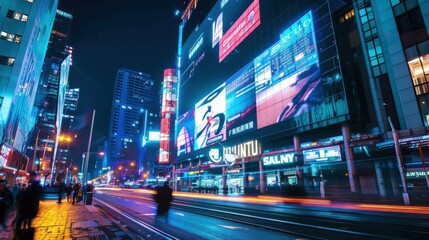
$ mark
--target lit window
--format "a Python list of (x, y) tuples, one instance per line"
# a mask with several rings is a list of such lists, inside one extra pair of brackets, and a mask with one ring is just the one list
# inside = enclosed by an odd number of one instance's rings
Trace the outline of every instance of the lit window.
[(33, 3), (33, 0), (24, 0), (31, 3)]
[(20, 21), (27, 22), (28, 20), (28, 15), (13, 11), (14, 10), (8, 10), (7, 15), (8, 18), (10, 18)]
[(15, 60), (15, 59), (10, 57), (0, 56), (0, 63), (1, 65), (12, 66), (14, 64)]
[(428, 87), (429, 79), (429, 53), (418, 58), (412, 60), (408, 62), (409, 67), (415, 89), (417, 95), (421, 95), (429, 92), (429, 85)]
[(22, 16), (22, 14), (17, 12), (14, 12), (13, 19), (18, 20), (20, 20)]
[(15, 38), (15, 36), (16, 35), (12, 34), (9, 33), (7, 37), (7, 41), (13, 42)]
[(0, 33), (0, 39), (6, 40), (7, 38), (7, 33), (2, 31)]
[(2, 31), (0, 33), (0, 39), (9, 41), (10, 42), (20, 43), (22, 38), (22, 36), (17, 34), (13, 34)]

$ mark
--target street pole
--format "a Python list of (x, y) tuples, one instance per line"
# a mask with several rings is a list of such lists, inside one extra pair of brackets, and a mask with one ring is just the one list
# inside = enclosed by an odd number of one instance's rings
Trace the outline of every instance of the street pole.
[(325, 199), (326, 196), (325, 191), (325, 181), (324, 181), (322, 169), (320, 164), (319, 163), (320, 179), (320, 190), (321, 198)]
[(84, 168), (83, 183), (81, 184), (86, 185), (87, 181), (87, 172), (89, 160), (89, 156), (91, 143), (92, 137), (93, 128), (95, 115), (95, 110), (93, 110), (92, 121), (91, 126), (89, 139), (88, 143), (87, 152), (85, 158), (85, 164)]
[(426, 182), (429, 189), (429, 178), (427, 169), (424, 157), (422, 148), (420, 143), (419, 142), (418, 147), (419, 153), (421, 160), (423, 168), (425, 174)]
[(42, 159), (43, 163), (45, 160), (45, 155), (47, 147), (47, 146), (49, 139), (49, 135), (46, 140), (43, 152)]
[[(39, 130), (38, 128), (38, 132), (36, 138), (34, 149), (33, 156), (33, 160), (31, 168), (31, 171), (35, 170), (34, 169), (34, 165), (36, 157), (36, 153), (39, 139), (40, 128)], [(40, 165), (40, 162), (39, 163)]]
[(410, 205), (410, 202), (409, 197), (407, 191), (407, 186), (406, 182), (403, 168), (401, 151), (400, 146), (398, 134), (391, 121), (391, 119), (389, 116), (388, 119), (393, 135), (394, 143), (396, 154), (397, 161), (400, 175), (403, 189), (403, 197), (404, 205)]
[(86, 153), (83, 153), (82, 156), (82, 161), (80, 170), (81, 176), (82, 178), (81, 179), (83, 183), (83, 176), (85, 163)]

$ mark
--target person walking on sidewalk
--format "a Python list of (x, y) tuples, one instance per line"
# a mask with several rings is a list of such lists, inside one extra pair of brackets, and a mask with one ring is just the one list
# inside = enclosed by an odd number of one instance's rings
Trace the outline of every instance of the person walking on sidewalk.
[(21, 191), (17, 197), (17, 201), (16, 205), (17, 209), (17, 213), (15, 221), (15, 232), (14, 239), (25, 239), (25, 237), (21, 236), (23, 233), (22, 229), (28, 228), (28, 232), (32, 232), (34, 235), (34, 230), (31, 226), (31, 222), (37, 215), (39, 208), (39, 203), (42, 196), (43, 190), (41, 186), (38, 178), (38, 174), (35, 172), (30, 172), (30, 179), (29, 186), (25, 190)]
[(62, 202), (62, 198), (65, 186), (64, 182), (60, 180), (58, 182), (58, 199), (57, 203), (61, 204)]
[(73, 187), (73, 198), (72, 203), (73, 205), (76, 201), (77, 204), (78, 200), (78, 197), (80, 188), (81, 188), (79, 184), (80, 183), (75, 183)]
[(71, 194), (73, 190), (70, 182), (65, 188), (65, 190), (67, 198), (67, 203), (70, 203), (71, 201)]
[(157, 211), (157, 216), (165, 215), (166, 220), (168, 220), (168, 213), (170, 206), (171, 201), (172, 203), (173, 198), (172, 194), (172, 190), (169, 185), (169, 181), (166, 181), (162, 187), (158, 188), (157, 192), (155, 196), (155, 199), (158, 204)]
[(6, 231), (7, 227), (6, 224), (6, 220), (9, 213), (10, 208), (12, 205), (14, 201), (12, 193), (4, 182), (0, 182), (0, 223), (2, 226), (3, 231)]

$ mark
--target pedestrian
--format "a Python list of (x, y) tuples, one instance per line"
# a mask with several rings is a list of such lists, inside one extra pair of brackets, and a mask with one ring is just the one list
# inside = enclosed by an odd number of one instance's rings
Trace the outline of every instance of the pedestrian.
[(6, 221), (10, 209), (14, 201), (12, 193), (7, 186), (5, 182), (0, 182), (0, 223), (2, 227), (2, 230), (5, 231), (7, 230)]
[(71, 194), (73, 190), (70, 182), (65, 188), (65, 190), (67, 198), (67, 203), (70, 203), (71, 201)]
[(165, 215), (166, 219), (167, 221), (168, 219), (168, 213), (170, 206), (171, 201), (172, 203), (173, 198), (172, 194), (172, 190), (170, 186), (168, 181), (166, 181), (163, 186), (157, 189), (157, 192), (155, 196), (155, 200), (158, 204), (157, 209), (157, 216)]
[(18, 194), (16, 201), (17, 213), (15, 220), (15, 232), (14, 239), (33, 239), (34, 235), (34, 230), (31, 226), (32, 219), (36, 218), (39, 208), (39, 203), (44, 189), (41, 187), (37, 172), (31, 172), (30, 177), (29, 186)]
[(80, 188), (80, 184), (79, 183), (75, 183), (72, 189), (73, 191), (73, 198), (72, 203), (73, 205), (76, 201), (77, 204), (78, 200), (78, 197)]
[(58, 199), (57, 203), (60, 204), (62, 203), (62, 198), (65, 186), (64, 181), (63, 183), (60, 179), (58, 182), (59, 182), (58, 187)]

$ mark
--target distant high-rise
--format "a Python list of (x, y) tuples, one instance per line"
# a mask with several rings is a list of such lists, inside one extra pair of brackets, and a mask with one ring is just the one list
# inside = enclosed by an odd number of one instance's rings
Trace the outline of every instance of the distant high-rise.
[[(39, 145), (43, 147), (49, 147), (53, 149), (53, 152), (48, 151), (43, 154), (44, 158), (41, 165), (43, 170), (51, 169), (51, 163), (56, 154), (58, 141), (53, 140), (58, 139), (61, 132), (64, 108), (64, 104), (66, 99), (66, 92), (68, 88), (68, 80), (69, 70), (72, 62), (71, 55), (72, 48), (67, 46), (71, 25), (73, 19), (72, 15), (61, 10), (57, 10), (53, 27), (51, 33), (47, 50), (46, 56), (44, 60), (43, 71), (40, 77), (40, 81), (37, 93), (37, 99), (35, 105), (38, 113), (37, 124), (40, 130)], [(66, 146), (60, 145), (60, 149)], [(55, 160), (59, 160), (57, 155)]]
[(132, 164), (136, 168), (142, 163), (137, 163), (141, 141), (140, 138), (143, 131), (147, 129), (148, 121), (148, 112), (151, 108), (154, 101), (154, 82), (150, 75), (140, 72), (121, 68), (118, 70), (115, 82), (109, 130), (109, 153), (110, 165), (115, 167), (121, 164)]
[(68, 89), (65, 96), (64, 108), (63, 115), (63, 120), (61, 128), (61, 132), (67, 133), (71, 133), (74, 120), (74, 118), (76, 113), (78, 101), (79, 101), (80, 89), (78, 88), (71, 88), (73, 89)]
[[(79, 98), (80, 90), (79, 88), (74, 88), (72, 89), (68, 89), (65, 95), (64, 107), (63, 109), (61, 129), (61, 133), (66, 135), (69, 138), (73, 138), (75, 134), (73, 131), (73, 125), (78, 103)], [(56, 158), (62, 161), (67, 162), (70, 156), (70, 151), (69, 147), (71, 143), (70, 144), (62, 145), (58, 147), (57, 155)]]

